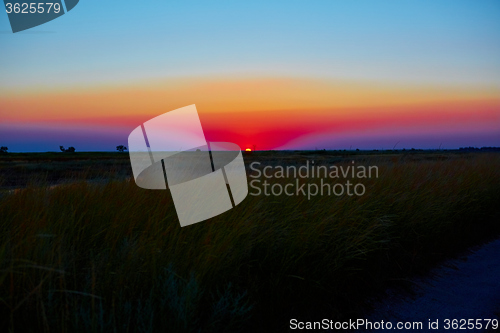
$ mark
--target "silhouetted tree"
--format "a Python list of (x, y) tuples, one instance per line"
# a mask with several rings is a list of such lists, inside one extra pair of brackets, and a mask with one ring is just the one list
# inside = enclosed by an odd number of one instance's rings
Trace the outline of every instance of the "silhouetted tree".
[(69, 147), (66, 149), (62, 146), (60, 146), (60, 150), (63, 152), (71, 152), (69, 153), (75, 152), (75, 148), (73, 147)]
[(0, 153), (7, 153), (8, 149), (9, 148), (5, 146), (1, 146), (0, 149)]
[(256, 147), (255, 143), (252, 147), (252, 150), (255, 151), (256, 151)]
[(127, 150), (127, 146), (126, 148), (124, 145), (120, 145), (115, 148), (120, 152), (125, 152), (123, 151)]

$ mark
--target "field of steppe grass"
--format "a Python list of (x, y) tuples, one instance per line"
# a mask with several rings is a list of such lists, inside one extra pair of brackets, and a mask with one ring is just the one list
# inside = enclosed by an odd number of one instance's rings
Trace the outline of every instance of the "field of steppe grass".
[[(363, 196), (315, 196), (309, 200), (303, 196), (249, 196), (237, 207), (208, 221), (180, 228), (169, 191), (144, 191), (129, 180), (112, 180), (103, 184), (79, 181), (55, 187), (33, 185), (0, 196), (0, 313), (2, 317), (1, 331), (22, 332), (184, 332), (286, 331), (291, 318), (309, 320), (326, 318), (337, 320), (358, 316), (363, 307), (363, 301), (390, 285), (404, 283), (406, 277), (424, 272), (439, 260), (499, 233), (500, 193), (500, 154), (477, 153), (454, 156), (404, 158), (397, 155), (386, 158), (370, 157), (357, 159), (358, 164), (379, 166), (379, 178), (362, 180), (367, 190)], [(292, 158), (284, 156), (267, 164), (301, 164), (305, 158), (349, 166), (351, 159), (314, 156)], [(289, 183), (286, 178), (271, 182)], [(318, 183), (318, 179), (300, 180)]]

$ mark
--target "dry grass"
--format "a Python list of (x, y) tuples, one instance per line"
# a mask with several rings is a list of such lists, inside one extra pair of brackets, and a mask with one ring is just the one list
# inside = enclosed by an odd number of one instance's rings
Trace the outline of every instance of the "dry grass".
[[(325, 315), (332, 319), (354, 316), (368, 293), (384, 287), (390, 281), (426, 270), (438, 260), (499, 230), (498, 222), (491, 219), (500, 209), (500, 156), (496, 154), (475, 154), (464, 157), (408, 161), (397, 158), (378, 160), (374, 157), (363, 162), (379, 165), (379, 178), (364, 181), (367, 191), (363, 197), (316, 196), (310, 200), (302, 196), (249, 196), (237, 207), (208, 221), (180, 229), (170, 194), (166, 191), (150, 191), (139, 189), (132, 181), (114, 181), (104, 184), (91, 184), (82, 181), (50, 189), (33, 186), (0, 198), (0, 313), (6, 314), (2, 329), (13, 331), (99, 332), (104, 331), (148, 332), (159, 331), (215, 331), (256, 330), (269, 320), (278, 328), (285, 329), (291, 316), (306, 318)], [(296, 163), (284, 157), (282, 163)]]

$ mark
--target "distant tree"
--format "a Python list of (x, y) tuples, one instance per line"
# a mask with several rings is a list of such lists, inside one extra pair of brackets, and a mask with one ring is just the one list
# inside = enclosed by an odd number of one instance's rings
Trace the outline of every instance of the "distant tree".
[(73, 147), (69, 147), (66, 149), (62, 146), (60, 146), (60, 150), (63, 152), (71, 152), (69, 153), (75, 152), (75, 148)]
[(255, 151), (256, 151), (256, 147), (255, 143), (252, 147), (252, 150)]
[(0, 153), (7, 153), (8, 149), (9, 148), (5, 146), (1, 146), (0, 149)]
[(127, 146), (126, 148), (124, 145), (120, 145), (115, 148), (120, 152), (125, 152), (123, 151), (127, 150)]

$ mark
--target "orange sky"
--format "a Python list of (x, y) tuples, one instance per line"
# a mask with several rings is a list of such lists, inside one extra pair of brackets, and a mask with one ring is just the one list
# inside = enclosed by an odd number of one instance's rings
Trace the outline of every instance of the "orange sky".
[(184, 79), (145, 82), (132, 86), (118, 86), (62, 89), (57, 91), (27, 91), (0, 96), (3, 123), (32, 124), (45, 124), (54, 127), (76, 126), (83, 128), (97, 125), (101, 128), (131, 130), (148, 119), (177, 108), (192, 104), (196, 104), (208, 141), (236, 141), (243, 149), (255, 143), (263, 149), (272, 149), (312, 134), (331, 133), (363, 133), (400, 130), (428, 133), (452, 129), (458, 132), (471, 130), (500, 131), (500, 95), (496, 89), (489, 87), (461, 87), (397, 85), (297, 78), (249, 78), (245, 79), (223, 78), (182, 78)]
[(234, 112), (243, 115), (247, 112), (298, 109), (306, 110), (339, 109), (357, 107), (372, 107), (398, 105), (411, 105), (438, 101), (487, 100), (499, 98), (499, 90), (492, 87), (466, 87), (424, 86), (350, 82), (327, 80), (292, 78), (212, 79), (206, 78), (186, 78), (142, 83), (135, 86), (107, 86), (79, 87), (49, 91), (21, 91), (16, 94), (0, 95), (0, 108), (7, 111), (5, 115), (9, 121), (31, 121), (78, 120), (92, 118), (118, 118), (143, 115), (147, 117), (159, 114), (185, 105), (196, 104), (200, 113), (214, 113)]

